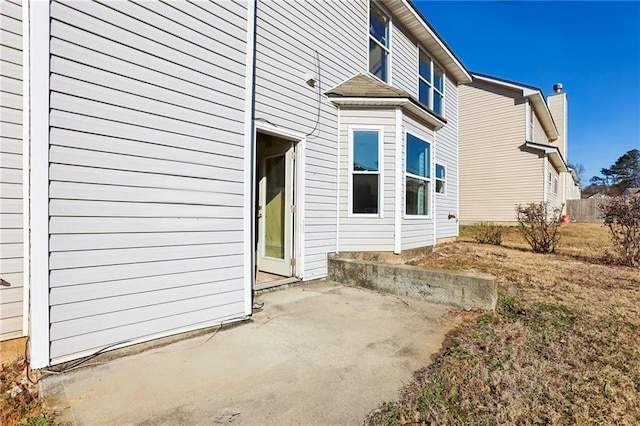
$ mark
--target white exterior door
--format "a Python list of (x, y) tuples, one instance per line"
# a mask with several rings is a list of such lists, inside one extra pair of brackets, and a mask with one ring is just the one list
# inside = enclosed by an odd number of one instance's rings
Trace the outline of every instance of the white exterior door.
[(258, 255), (257, 262), (258, 270), (284, 276), (293, 276), (293, 235), (294, 213), (294, 143), (289, 143), (282, 147), (266, 151), (261, 161), (259, 186), (258, 215)]

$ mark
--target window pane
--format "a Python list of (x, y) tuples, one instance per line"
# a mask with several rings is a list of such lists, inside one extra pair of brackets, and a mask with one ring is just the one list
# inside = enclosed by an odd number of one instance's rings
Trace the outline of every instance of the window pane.
[(406, 172), (416, 175), (426, 177), (430, 177), (430, 144), (410, 134), (407, 134), (406, 167)]
[(353, 174), (353, 213), (378, 214), (378, 190), (379, 174)]
[(442, 115), (442, 95), (434, 91), (433, 96), (433, 111), (437, 114)]
[(383, 45), (388, 48), (388, 19), (380, 9), (371, 1), (370, 18), (370, 35), (377, 40)]
[(266, 205), (264, 210), (265, 220), (265, 256), (275, 258), (284, 259), (285, 237), (285, 208), (286, 204), (285, 189), (285, 156), (279, 156), (266, 159), (265, 164), (266, 168), (265, 172), (266, 186)]
[(383, 81), (387, 81), (387, 58), (388, 52), (381, 47), (372, 40), (369, 40), (369, 72), (377, 77)]
[(423, 81), (419, 79), (419, 101), (428, 107), (430, 107), (430, 103), (429, 98), (430, 87)]
[(428, 215), (429, 183), (428, 182), (418, 179), (407, 177), (406, 180), (406, 190), (405, 194), (406, 200), (406, 208), (405, 213), (408, 215)]
[(444, 73), (442, 69), (439, 66), (435, 65), (434, 68), (434, 87), (440, 91), (440, 92), (444, 92), (443, 86), (444, 88)]
[(445, 192), (445, 182), (442, 180), (436, 179), (436, 191), (437, 193), (444, 194)]
[(425, 54), (422, 50), (420, 50), (419, 57), (419, 75), (423, 78), (429, 82), (431, 82), (431, 61), (430, 57)]
[(379, 164), (378, 163), (379, 158), (378, 154), (379, 144), (377, 131), (368, 131), (361, 130), (353, 132), (353, 171), (378, 171)]
[(445, 179), (445, 170), (444, 166), (440, 165), (441, 164), (436, 164), (436, 178), (441, 179)]

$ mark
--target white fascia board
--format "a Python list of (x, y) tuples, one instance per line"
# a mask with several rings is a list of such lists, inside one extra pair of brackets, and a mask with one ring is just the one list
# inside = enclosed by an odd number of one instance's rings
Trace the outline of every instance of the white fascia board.
[[(390, 2), (385, 3), (386, 7), (393, 9), (394, 4), (398, 4), (403, 6), (421, 26), (426, 36), (435, 41), (438, 46), (441, 50), (441, 54), (445, 55), (450, 62), (454, 65), (456, 69), (454, 74), (458, 77), (458, 84), (470, 83), (472, 80), (472, 76), (444, 43), (440, 37), (426, 24), (422, 18), (409, 3), (407, 0), (402, 0), (402, 3)], [(433, 54), (437, 52), (430, 52)]]
[(408, 98), (381, 98), (347, 97), (330, 97), (329, 99), (334, 105), (341, 106), (368, 107), (379, 107), (383, 108), (388, 107), (400, 107), (415, 115), (429, 125), (435, 130), (438, 130), (444, 126), (446, 122), (427, 112), (418, 106)]
[(547, 104), (543, 96), (539, 91), (528, 90), (533, 93), (528, 94), (524, 94), (524, 96), (530, 99), (535, 111), (541, 122), (545, 130), (545, 133), (550, 140), (553, 141), (558, 139), (559, 135)]

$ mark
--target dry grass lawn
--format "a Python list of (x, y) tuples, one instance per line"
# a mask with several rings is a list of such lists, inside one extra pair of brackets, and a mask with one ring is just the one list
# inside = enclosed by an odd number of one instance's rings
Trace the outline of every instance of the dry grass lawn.
[(534, 254), (514, 228), (508, 228), (503, 235), (502, 246), (482, 245), (465, 236), (464, 228), (459, 242), (441, 246), (433, 253), (421, 259), (419, 263), (429, 267), (485, 272), (495, 276), (499, 287), (499, 303), (495, 313), (479, 314), (450, 337), (447, 348), (433, 365), (415, 374), (415, 379), (402, 390), (399, 401), (385, 404), (371, 414), (367, 423), (391, 425), (416, 424), (439, 425), (586, 424), (639, 425), (640, 421), (640, 270), (602, 261), (611, 250), (606, 228), (599, 224), (562, 224), (562, 238), (555, 254)]

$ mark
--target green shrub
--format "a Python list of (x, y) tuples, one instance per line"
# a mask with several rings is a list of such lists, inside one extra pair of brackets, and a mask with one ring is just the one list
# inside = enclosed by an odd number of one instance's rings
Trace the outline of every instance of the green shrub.
[(477, 242), (483, 244), (487, 244), (500, 245), (502, 241), (503, 227), (489, 222), (481, 222), (471, 226), (470, 232), (473, 239)]
[(547, 202), (541, 202), (539, 203), (530, 203), (524, 206), (520, 205), (516, 206), (516, 217), (518, 224), (518, 230), (532, 248), (533, 252), (540, 253), (553, 253), (560, 238), (559, 230), (561, 222), (561, 216), (562, 208), (553, 210)]

